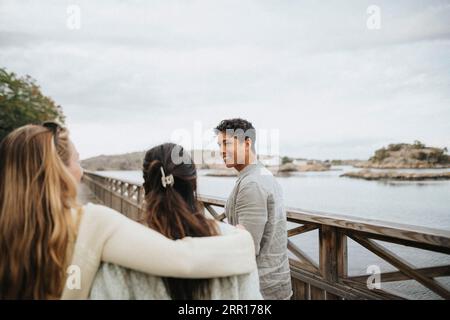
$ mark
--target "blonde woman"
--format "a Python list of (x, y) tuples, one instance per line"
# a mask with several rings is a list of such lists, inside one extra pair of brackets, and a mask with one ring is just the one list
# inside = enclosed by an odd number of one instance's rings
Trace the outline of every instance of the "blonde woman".
[[(244, 230), (235, 229), (227, 235), (196, 238), (187, 237), (179, 240), (170, 240), (154, 230), (145, 227), (104, 206), (89, 204), (81, 208), (76, 202), (76, 189), (82, 175), (75, 146), (70, 140), (67, 131), (56, 124), (49, 123), (43, 126), (29, 125), (16, 129), (0, 143), (0, 276), (0, 299), (84, 299), (88, 297), (93, 280), (101, 262), (108, 262), (138, 271), (165, 277), (190, 278), (214, 278), (249, 273), (256, 268), (253, 242), (249, 233)], [(71, 284), (67, 280), (68, 270), (78, 273), (79, 281)]]

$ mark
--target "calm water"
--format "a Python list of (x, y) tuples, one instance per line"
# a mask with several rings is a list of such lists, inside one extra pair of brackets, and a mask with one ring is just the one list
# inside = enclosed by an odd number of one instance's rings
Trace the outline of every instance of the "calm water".
[[(276, 177), (283, 189), (286, 206), (310, 210), (344, 214), (354, 216), (450, 230), (450, 181), (391, 182), (383, 181), (370, 181), (340, 177), (343, 172), (357, 170), (351, 167), (340, 166), (331, 171), (323, 172), (316, 172), (296, 173), (289, 177)], [(349, 239), (349, 274), (365, 274), (369, 265), (378, 265), (382, 272), (394, 271), (394, 268)], [(379, 242), (409, 262), (419, 267), (437, 265), (450, 264), (450, 256)], [(234, 186), (235, 177), (213, 177), (205, 176), (208, 170), (200, 170), (199, 175), (199, 193), (212, 196), (226, 198)], [(400, 283), (383, 283), (382, 287), (390, 290), (420, 298), (432, 299), (437, 297), (418, 284), (414, 280)], [(317, 231), (293, 237), (293, 241), (318, 262), (318, 240)], [(142, 183), (142, 173), (138, 171), (104, 171), (99, 173), (103, 175), (124, 179), (138, 183)], [(450, 169), (435, 169), (419, 170), (407, 169), (406, 172), (450, 171)], [(436, 279), (450, 288), (450, 277)]]

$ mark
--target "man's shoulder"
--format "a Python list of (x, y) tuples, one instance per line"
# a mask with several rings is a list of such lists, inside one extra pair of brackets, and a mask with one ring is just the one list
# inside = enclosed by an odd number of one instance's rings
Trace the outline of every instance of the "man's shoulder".
[(260, 188), (268, 192), (271, 192), (276, 184), (277, 183), (274, 176), (273, 177), (273, 173), (263, 166), (259, 166), (250, 173), (242, 178), (240, 184), (241, 188), (246, 186), (249, 187)]

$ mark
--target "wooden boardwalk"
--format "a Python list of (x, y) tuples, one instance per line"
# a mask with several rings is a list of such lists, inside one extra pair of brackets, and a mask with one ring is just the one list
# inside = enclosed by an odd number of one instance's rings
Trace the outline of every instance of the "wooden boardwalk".
[[(287, 208), (287, 220), (296, 226), (288, 230), (291, 274), (294, 293), (294, 299), (311, 299), (330, 300), (353, 299), (403, 299), (408, 298), (387, 290), (368, 286), (369, 275), (365, 274), (349, 276), (348, 271), (348, 254), (347, 243), (349, 238), (394, 267), (397, 271), (379, 273), (380, 282), (399, 282), (413, 280), (444, 299), (450, 299), (450, 290), (435, 278), (450, 277), (450, 265), (426, 265), (418, 267), (391, 251), (379, 241), (443, 254), (450, 255), (450, 231), (376, 220), (319, 212), (306, 211), (295, 208)], [(116, 210), (134, 220), (140, 220), (143, 214), (142, 205), (144, 191), (142, 186), (130, 181), (106, 177), (87, 171), (84, 176), (82, 189), (84, 200), (95, 199)], [(315, 230), (318, 236), (318, 261), (311, 257), (292, 241), (293, 237)], [(217, 220), (224, 220), (223, 208), (225, 204), (224, 199), (208, 197), (199, 195), (198, 199), (202, 202), (206, 210)], [(86, 185), (92, 192), (86, 190)]]

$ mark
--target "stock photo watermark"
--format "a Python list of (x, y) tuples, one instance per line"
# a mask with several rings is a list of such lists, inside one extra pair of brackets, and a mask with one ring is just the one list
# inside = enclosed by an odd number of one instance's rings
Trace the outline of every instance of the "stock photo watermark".
[(81, 270), (79, 266), (75, 265), (70, 265), (67, 269), (66, 271), (67, 275), (66, 285), (67, 289), (72, 290), (81, 290)]
[(377, 289), (381, 289), (381, 270), (379, 266), (377, 265), (368, 265), (366, 273), (371, 275), (367, 278), (366, 285), (367, 283), (367, 288), (371, 290)]
[(68, 6), (67, 7), (66, 12), (67, 16), (66, 21), (66, 27), (70, 30), (77, 30), (81, 29), (81, 10), (80, 6), (73, 4)]
[(377, 30), (381, 29), (381, 9), (379, 6), (375, 5), (370, 5), (366, 10), (368, 17), (366, 21), (366, 25), (369, 30)]

